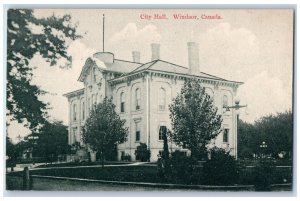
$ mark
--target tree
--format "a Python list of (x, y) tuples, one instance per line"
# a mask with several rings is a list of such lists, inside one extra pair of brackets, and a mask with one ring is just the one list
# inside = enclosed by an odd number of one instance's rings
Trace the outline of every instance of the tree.
[(112, 102), (112, 99), (105, 97), (102, 103), (94, 106), (90, 113), (89, 117), (88, 117), (82, 130), (83, 140), (93, 151), (100, 151), (102, 163), (102, 166), (104, 166), (104, 160), (105, 152), (108, 152), (112, 150), (116, 147), (118, 143), (122, 143), (125, 142), (128, 134), (128, 127), (124, 128), (125, 120), (121, 120), (119, 116), (115, 111), (115, 106)]
[(260, 143), (264, 140), (267, 145), (266, 152), (270, 154), (274, 157), (278, 157), (279, 152), (285, 152), (290, 158), (292, 154), (293, 144), (293, 115), (291, 111), (287, 111), (283, 113), (278, 113), (275, 115), (270, 115), (263, 117), (262, 118), (255, 122), (255, 126), (257, 129), (259, 133), (260, 139)]
[(170, 180), (169, 179), (172, 175), (171, 169), (169, 148), (168, 147), (168, 136), (170, 136), (170, 130), (168, 129), (165, 130), (167, 131), (160, 131), (162, 132), (163, 146), (163, 150), (161, 158), (159, 158), (158, 163), (159, 174), (166, 180)]
[(161, 132), (163, 133), (162, 137), (163, 141), (163, 149), (162, 158), (163, 158), (165, 162), (167, 167), (169, 166), (169, 154), (170, 156), (168, 145), (168, 138), (167, 133), (168, 133), (170, 137), (170, 131), (169, 129), (165, 132)]
[(47, 18), (35, 18), (33, 10), (27, 9), (8, 9), (7, 26), (7, 109), (7, 116), (12, 116), (12, 120), (16, 120), (20, 123), (25, 123), (25, 125), (32, 130), (36, 130), (46, 123), (47, 114), (46, 111), (48, 104), (39, 100), (39, 96), (45, 94), (46, 92), (36, 85), (32, 83), (33, 72), (33, 68), (30, 64), (30, 60), (36, 55), (39, 55), (49, 62), (51, 66), (56, 65), (58, 60), (62, 58), (69, 60), (72, 58), (67, 53), (67, 39), (74, 40), (79, 37), (76, 32), (76, 27), (72, 26), (70, 21), (71, 17), (69, 14), (62, 17), (51, 16)]
[(55, 158), (56, 160), (59, 155), (62, 155), (67, 154), (68, 150), (68, 131), (67, 126), (63, 125), (64, 124), (60, 121), (56, 121), (52, 122), (47, 122), (43, 128), (41, 129), (39, 133), (35, 133), (31, 135), (36, 136), (38, 136), (38, 139), (33, 141), (33, 143), (31, 143), (33, 147), (33, 155), (36, 156), (43, 157), (47, 159), (47, 161), (52, 162)]
[(210, 97), (205, 91), (205, 88), (202, 87), (199, 80), (193, 79), (189, 80), (186, 80), (180, 94), (174, 99), (172, 103), (169, 107), (173, 133), (172, 134), (172, 139), (177, 145), (185, 147), (191, 150), (191, 156), (196, 157), (200, 154), (204, 154), (206, 150), (206, 145), (213, 139), (221, 132), (221, 125), (222, 121), (221, 116), (217, 114), (217, 108), (213, 106), (213, 101)]
[(11, 159), (16, 158), (16, 150), (15, 146), (12, 142), (10, 138), (7, 136), (6, 137), (6, 156), (9, 158), (7, 159)]
[(258, 154), (259, 152), (258, 148), (258, 144), (261, 143), (260, 138), (259, 140), (258, 132), (256, 128), (253, 124), (248, 123), (241, 120), (239, 120), (238, 125), (238, 135), (237, 140), (238, 138), (238, 158), (243, 158), (241, 159), (247, 158), (249, 159), (253, 157), (253, 154)]
[(264, 141), (267, 146), (264, 151), (269, 154), (276, 158), (280, 152), (286, 153), (286, 157), (291, 157), (293, 145), (293, 115), (291, 111), (287, 111), (283, 113), (272, 114), (262, 117), (256, 121), (252, 124), (241, 121), (239, 121), (238, 132), (238, 151), (239, 157), (244, 158), (249, 158), (254, 154), (258, 154), (262, 153), (260, 146)]
[(14, 165), (15, 167), (16, 160), (18, 156), (18, 152), (17, 147), (16, 145), (12, 143), (11, 139), (7, 136), (6, 137), (6, 154), (7, 158), (6, 163), (6, 167), (11, 167), (12, 172), (13, 170)]

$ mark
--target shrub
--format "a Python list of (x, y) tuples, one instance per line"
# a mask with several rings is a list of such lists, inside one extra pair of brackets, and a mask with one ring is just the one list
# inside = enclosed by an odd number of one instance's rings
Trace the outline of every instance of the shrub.
[(177, 150), (174, 152), (173, 152), (170, 160), (171, 168), (171, 177), (175, 183), (180, 183), (189, 184), (193, 183), (193, 178), (195, 173), (195, 169), (196, 161), (190, 157), (185, 155), (184, 153)]
[(229, 185), (237, 183), (238, 179), (238, 169), (236, 160), (227, 152), (223, 149), (219, 148), (214, 148), (210, 150), (210, 159), (205, 162), (203, 169), (203, 179), (204, 179), (203, 183), (213, 185)]
[(146, 144), (144, 143), (140, 143), (139, 147), (138, 145), (136, 151), (135, 150), (136, 160), (139, 160), (143, 162), (146, 162), (150, 160), (150, 150), (148, 149)]
[(271, 191), (270, 186), (273, 182), (274, 175), (275, 169), (273, 162), (271, 161), (265, 160), (263, 159), (259, 161), (259, 162), (256, 166), (254, 172), (254, 180), (255, 190), (258, 191)]
[(125, 155), (123, 160), (125, 161), (129, 161), (130, 163), (131, 159), (131, 156), (128, 154)]

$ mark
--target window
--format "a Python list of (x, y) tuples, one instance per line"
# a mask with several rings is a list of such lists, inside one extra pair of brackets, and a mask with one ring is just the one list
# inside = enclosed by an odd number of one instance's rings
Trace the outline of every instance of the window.
[(229, 107), (228, 106), (228, 98), (225, 94), (223, 97), (223, 108)]
[(96, 81), (96, 70), (94, 66), (93, 71), (93, 80), (95, 84)]
[(209, 88), (205, 88), (205, 91), (210, 97), (212, 101), (214, 99), (214, 95), (213, 90)]
[(98, 93), (96, 93), (95, 98), (95, 103), (97, 106), (98, 102)]
[(92, 98), (92, 109), (94, 107), (95, 101), (95, 97), (93, 93)]
[(135, 98), (136, 102), (135, 100), (136, 108), (136, 110), (139, 110), (140, 109), (141, 99), (140, 89), (138, 87), (135, 92)]
[(125, 112), (125, 95), (123, 91), (120, 96), (120, 100), (121, 104), (120, 105), (120, 109), (121, 113), (124, 112)]
[(167, 133), (167, 127), (165, 126), (160, 126), (159, 131), (159, 140), (163, 140), (163, 135), (166, 135)]
[(159, 110), (165, 110), (166, 100), (166, 92), (164, 88), (160, 88), (159, 93)]
[(223, 137), (223, 141), (224, 143), (228, 143), (229, 139), (228, 141), (229, 135), (229, 129), (224, 129)]
[(82, 118), (84, 121), (85, 117), (85, 102), (83, 100), (82, 105)]
[(121, 160), (125, 160), (125, 157), (124, 159), (125, 155), (125, 151), (121, 151)]
[(89, 102), (90, 106), (90, 112), (93, 108), (93, 97), (94, 99), (93, 95), (89, 100), (90, 100), (90, 104)]
[(77, 111), (77, 108), (75, 103), (74, 102), (73, 109), (73, 120), (76, 121), (76, 117), (77, 113), (76, 115)]
[(183, 150), (184, 151), (181, 151), (183, 156), (187, 156), (187, 151)]
[(140, 140), (140, 122), (136, 122), (136, 141), (139, 142)]
[(88, 103), (87, 101), (88, 107), (88, 109), (89, 113), (91, 108), (89, 107), (91, 107), (90, 104), (90, 98), (88, 98)]
[(74, 143), (77, 142), (76, 135), (77, 137), (77, 128), (73, 128), (73, 135)]

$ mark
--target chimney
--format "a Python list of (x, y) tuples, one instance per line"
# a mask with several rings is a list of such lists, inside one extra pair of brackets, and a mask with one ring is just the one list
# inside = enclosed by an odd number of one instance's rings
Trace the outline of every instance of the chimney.
[(199, 47), (198, 43), (194, 42), (189, 42), (187, 43), (188, 47), (188, 60), (189, 70), (190, 74), (196, 74), (200, 73), (199, 58)]
[(140, 52), (138, 51), (132, 51), (133, 62), (140, 63)]
[(161, 59), (160, 58), (160, 44), (156, 43), (152, 43), (151, 45), (152, 53), (152, 61), (155, 60)]

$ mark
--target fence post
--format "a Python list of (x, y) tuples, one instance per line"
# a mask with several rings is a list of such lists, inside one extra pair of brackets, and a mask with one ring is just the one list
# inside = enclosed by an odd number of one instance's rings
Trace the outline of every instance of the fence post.
[(25, 167), (23, 171), (23, 190), (30, 190), (31, 186), (30, 174), (29, 169), (28, 167)]

